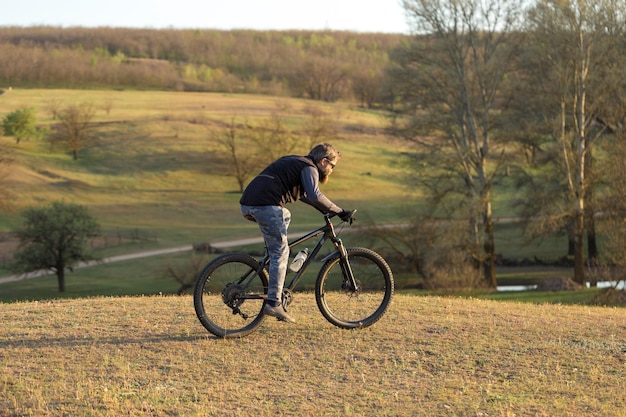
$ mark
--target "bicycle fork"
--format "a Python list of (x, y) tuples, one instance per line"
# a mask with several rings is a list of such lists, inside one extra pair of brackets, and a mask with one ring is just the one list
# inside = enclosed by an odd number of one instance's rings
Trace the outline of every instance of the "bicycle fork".
[(340, 266), (343, 274), (344, 280), (342, 287), (344, 290), (348, 290), (357, 293), (359, 289), (350, 264), (348, 257), (347, 251), (341, 239), (335, 236), (332, 240), (339, 253), (340, 257)]

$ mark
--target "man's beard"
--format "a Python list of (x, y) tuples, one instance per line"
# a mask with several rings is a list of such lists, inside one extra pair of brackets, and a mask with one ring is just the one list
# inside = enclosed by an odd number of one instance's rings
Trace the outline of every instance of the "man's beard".
[(324, 184), (325, 184), (329, 181), (329, 177), (330, 175), (324, 172), (320, 172), (319, 175), (319, 183)]

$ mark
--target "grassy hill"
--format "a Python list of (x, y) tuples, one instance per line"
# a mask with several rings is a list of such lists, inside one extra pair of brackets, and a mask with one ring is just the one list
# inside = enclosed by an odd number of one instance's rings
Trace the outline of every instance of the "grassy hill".
[[(41, 128), (48, 128), (56, 123), (53, 110), (87, 102), (95, 108), (93, 143), (79, 152), (76, 162), (68, 150), (40, 139), (25, 140), (18, 144), (11, 137), (0, 137), (0, 144), (10, 147), (16, 157), (8, 180), (14, 191), (13, 210), (0, 213), (0, 276), (10, 275), (5, 266), (16, 243), (9, 234), (19, 220), (19, 208), (59, 200), (85, 205), (102, 225), (104, 237), (93, 244), (99, 257), (205, 242), (217, 242), (260, 236), (257, 227), (241, 218), (238, 206), (239, 195), (237, 181), (227, 174), (230, 164), (212, 132), (232, 119), (255, 124), (279, 112), (289, 128), (298, 132), (310, 117), (311, 107), (324, 112), (337, 129), (336, 145), (344, 155), (329, 184), (323, 186), (324, 192), (342, 207), (359, 209), (359, 224), (375, 221), (379, 223), (403, 223), (411, 216), (411, 207), (421, 203), (418, 196), (405, 185), (406, 170), (399, 161), (408, 144), (384, 135), (387, 120), (384, 113), (360, 108), (347, 103), (327, 103), (298, 99), (249, 95), (146, 91), (11, 89), (0, 95), (0, 117), (22, 107), (34, 108)], [(163, 272), (170, 267), (189, 268), (189, 253), (104, 265), (76, 271), (68, 276), (66, 297), (109, 295), (175, 293), (180, 286)], [(563, 255), (565, 241), (546, 239), (535, 246), (524, 246), (519, 226), (499, 223), (496, 227), (497, 252), (506, 257), (529, 257), (556, 258)], [(58, 296), (54, 276), (2, 285), (0, 300), (38, 299)], [(293, 216), (291, 231), (297, 233), (321, 225), (318, 213), (302, 204), (290, 205)], [(496, 218), (514, 215), (507, 203), (507, 191), (495, 196), (494, 211)], [(311, 146), (303, 141), (294, 152), (305, 154)], [(348, 246), (360, 246), (363, 242), (345, 237)], [(515, 279), (530, 274), (521, 270), (511, 274)], [(546, 275), (542, 272), (531, 277), (536, 280)], [(402, 283), (401, 275), (396, 274), (397, 283)], [(563, 274), (549, 270), (548, 275)]]
[[(335, 143), (345, 156), (326, 190), (329, 196), (347, 206), (359, 206), (360, 211), (377, 215), (384, 213), (381, 209), (390, 202), (396, 204), (405, 191), (400, 181), (401, 168), (394, 164), (400, 147), (382, 134), (385, 121), (383, 115), (340, 104), (313, 103), (309, 101), (266, 97), (195, 93), (54, 90), (13, 90), (0, 94), (0, 116), (23, 106), (35, 108), (42, 126), (53, 124), (51, 107), (87, 102), (92, 103), (97, 110), (94, 122), (98, 124), (94, 145), (80, 152), (78, 161), (73, 161), (67, 151), (58, 148), (52, 149), (46, 141), (31, 140), (13, 146), (13, 138), (2, 138), (2, 143), (11, 145), (18, 157), (12, 180), (19, 193), (17, 207), (60, 199), (86, 205), (99, 219), (105, 230), (139, 228), (155, 232), (163, 244), (188, 242), (192, 239), (247, 235), (237, 207), (238, 196), (236, 180), (226, 174), (228, 163), (210, 131), (233, 117), (253, 123), (275, 113), (279, 105), (288, 109), (285, 116), (294, 129), (306, 118), (306, 109), (314, 105), (327, 112), (339, 126), (339, 137)], [(0, 230), (8, 230), (14, 214), (5, 215), (0, 220)], [(310, 145), (303, 143), (296, 153), (307, 153)], [(367, 178), (367, 194), (358, 185)], [(104, 110), (106, 102), (112, 105), (109, 113)], [(308, 221), (318, 218), (307, 216)]]
[[(260, 236), (258, 228), (240, 216), (238, 203), (240, 194), (236, 180), (227, 174), (230, 163), (212, 133), (236, 117), (239, 122), (255, 124), (279, 112), (291, 130), (298, 131), (309, 120), (311, 107), (324, 112), (337, 129), (335, 144), (344, 155), (329, 184), (323, 187), (329, 197), (345, 208), (358, 208), (361, 222), (372, 219), (382, 222), (402, 222), (393, 208), (406, 205), (408, 191), (402, 181), (403, 169), (398, 163), (398, 156), (406, 145), (393, 140), (382, 133), (386, 123), (384, 114), (365, 110), (343, 103), (326, 103), (264, 96), (144, 91), (111, 91), (97, 90), (13, 89), (0, 95), (0, 117), (21, 107), (34, 107), (41, 128), (47, 128), (55, 123), (53, 110), (81, 103), (90, 103), (95, 110), (93, 143), (79, 152), (79, 159), (74, 161), (69, 151), (44, 140), (30, 139), (17, 144), (12, 137), (1, 137), (0, 142), (13, 150), (16, 159), (9, 180), (15, 192), (14, 211), (0, 213), (0, 261), (9, 259), (15, 244), (7, 233), (17, 224), (19, 209), (29, 205), (38, 205), (60, 200), (85, 205), (102, 225), (104, 237), (95, 243), (97, 255), (102, 257), (145, 250)], [(163, 280), (163, 272), (170, 263), (189, 264), (189, 253), (180, 255), (89, 268), (68, 276), (68, 295), (127, 294), (134, 285), (136, 293), (174, 293), (178, 285), (172, 280)], [(16, 300), (31, 296), (39, 298), (47, 291), (56, 297), (53, 277), (30, 283), (3, 284), (3, 294), (14, 294)], [(290, 207), (294, 215), (291, 230), (297, 232), (320, 226), (321, 218), (317, 212), (301, 204)], [(307, 154), (310, 144), (303, 141), (294, 152)], [(0, 268), (0, 277), (10, 273)]]
[(540, 305), (433, 297), (396, 296), (388, 313), (378, 324), (361, 331), (341, 331), (323, 320), (312, 294), (298, 294), (291, 310), (299, 323), (290, 325), (267, 319), (257, 332), (242, 340), (218, 340), (209, 335), (195, 318), (191, 297), (96, 298), (42, 302), (0, 304), (3, 325), (0, 332), (0, 415), (183, 416), (366, 416), (626, 416), (624, 366), (626, 355), (626, 322), (622, 309), (576, 306)]

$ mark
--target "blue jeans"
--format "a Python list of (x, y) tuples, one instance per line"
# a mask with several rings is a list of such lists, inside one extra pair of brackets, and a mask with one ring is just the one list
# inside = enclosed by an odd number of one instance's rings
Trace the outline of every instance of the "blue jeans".
[(288, 209), (278, 206), (247, 206), (241, 205), (241, 211), (242, 215), (250, 220), (253, 219), (257, 223), (264, 238), (265, 242), (270, 258), (268, 292), (268, 300), (275, 302), (281, 301), (289, 257), (289, 249), (287, 237), (287, 232), (291, 219), (291, 214)]

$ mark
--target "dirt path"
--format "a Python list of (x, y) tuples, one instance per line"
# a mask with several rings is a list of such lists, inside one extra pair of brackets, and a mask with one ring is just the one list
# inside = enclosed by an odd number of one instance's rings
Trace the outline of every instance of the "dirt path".
[[(123, 261), (170, 254), (189, 251), (193, 249), (192, 244), (183, 246), (133, 253), (109, 257), (94, 261), (81, 263), (73, 268), (76, 269), (88, 267), (101, 264)], [(260, 237), (233, 240), (221, 242), (211, 243), (212, 248), (225, 249), (231, 247), (245, 246), (245, 245), (261, 243), (264, 240)], [(54, 272), (50, 270), (40, 270), (29, 273), (0, 277), (0, 285), (6, 283), (18, 281), (26, 279), (30, 279), (43, 276), (52, 275)], [(291, 233), (287, 236), (290, 239), (294, 238), (294, 235), (301, 236), (302, 232), (295, 232), (293, 236)], [(352, 228), (347, 230), (343, 230), (343, 233), (354, 231), (356, 229)], [(388, 225), (394, 227), (399, 225)], [(384, 228), (389, 226), (383, 225)]]
[[(157, 250), (145, 251), (109, 257), (96, 261), (87, 262), (81, 263), (74, 268), (76, 269), (83, 268), (101, 264), (130, 260), (190, 251), (193, 249), (192, 245), (181, 246)], [(0, 284), (39, 277), (53, 274), (53, 271), (47, 270), (41, 270), (25, 274), (13, 275), (0, 277)], [(221, 249), (259, 243), (263, 241), (261, 237), (254, 238), (242, 239), (215, 243), (210, 245), (215, 248)]]

